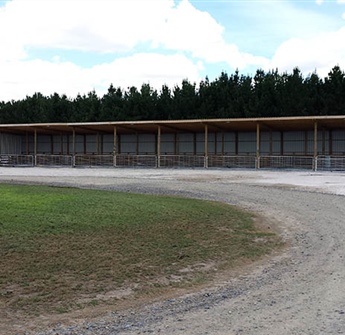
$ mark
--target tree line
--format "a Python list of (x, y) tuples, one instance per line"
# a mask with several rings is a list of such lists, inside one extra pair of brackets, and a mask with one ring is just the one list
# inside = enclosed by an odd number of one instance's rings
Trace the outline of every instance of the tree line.
[(0, 102), (0, 123), (31, 123), (123, 121), (192, 119), (268, 117), (292, 116), (333, 115), (345, 115), (345, 74), (339, 66), (334, 66), (326, 78), (320, 78), (316, 72), (304, 77), (298, 68), (293, 69), (292, 73), (279, 73), (277, 69), (266, 72), (259, 68), (254, 76), (242, 75), (237, 71), (230, 75), (223, 71), (214, 81), (210, 81), (207, 77), (197, 85), (186, 80), (171, 89), (164, 84), (159, 92), (148, 84), (143, 84), (140, 89), (131, 86), (126, 90), (110, 85), (106, 94), (100, 97), (93, 91), (83, 95), (79, 94), (74, 98), (69, 98), (65, 95), (54, 94), (47, 96), (37, 93), (17, 101)]

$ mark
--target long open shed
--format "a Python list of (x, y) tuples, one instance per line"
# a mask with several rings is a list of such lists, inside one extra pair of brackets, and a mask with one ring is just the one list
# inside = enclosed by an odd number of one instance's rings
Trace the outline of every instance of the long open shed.
[(88, 123), (48, 123), (26, 124), (0, 124), (0, 166), (73, 166), (149, 167), (234, 168), (298, 168), (320, 170), (345, 170), (345, 115), (335, 116), (289, 117), (232, 119), (208, 119), (186, 120), (106, 122)]

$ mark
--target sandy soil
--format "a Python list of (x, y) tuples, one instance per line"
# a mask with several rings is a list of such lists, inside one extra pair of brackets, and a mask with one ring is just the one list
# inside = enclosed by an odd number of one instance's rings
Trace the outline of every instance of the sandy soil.
[(275, 222), (280, 233), (291, 246), (282, 253), (251, 266), (237, 276), (220, 277), (213, 287), (206, 288), (200, 292), (162, 301), (137, 309), (126, 310), (121, 313), (110, 312), (98, 319), (74, 325), (72, 320), (67, 320), (59, 325), (53, 325), (42, 334), (98, 334), (102, 335), (119, 334), (213, 334), (217, 335), (248, 334), (340, 334), (345, 332), (345, 174), (333, 173), (218, 170), (186, 170), (102, 169), (0, 168), (0, 182), (16, 182), (100, 188), (124, 191), (163, 194), (171, 194), (222, 201), (262, 214), (271, 222)]

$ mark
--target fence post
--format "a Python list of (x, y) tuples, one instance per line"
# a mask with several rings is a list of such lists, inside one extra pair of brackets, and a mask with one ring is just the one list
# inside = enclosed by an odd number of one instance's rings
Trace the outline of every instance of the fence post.
[(260, 162), (261, 156), (257, 156), (259, 157), (256, 157), (255, 162), (255, 167), (256, 169), (260, 169)]
[(208, 156), (204, 156), (204, 168), (208, 168)]

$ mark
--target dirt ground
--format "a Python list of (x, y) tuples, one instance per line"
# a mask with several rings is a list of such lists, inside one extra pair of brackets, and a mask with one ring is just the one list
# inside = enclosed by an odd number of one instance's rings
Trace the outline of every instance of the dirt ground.
[[(24, 168), (0, 168), (0, 182), (28, 183), (99, 188), (111, 190), (160, 194), (171, 194), (226, 202), (263, 215), (270, 224), (274, 225), (289, 246), (283, 252), (245, 268), (238, 272), (219, 277), (212, 287), (206, 287), (201, 291), (161, 300), (138, 308), (133, 307), (122, 311), (106, 311), (99, 317), (91, 320), (66, 318), (58, 320), (39, 318), (35, 320), (48, 328), (38, 334), (98, 334), (102, 335), (119, 334), (213, 334), (217, 335), (248, 334), (340, 334), (345, 332), (345, 173), (333, 173), (293, 172), (221, 170), (198, 170), (116, 169)], [(0, 324), (0, 334), (7, 334)], [(21, 334), (25, 334), (25, 328), (19, 327)]]

